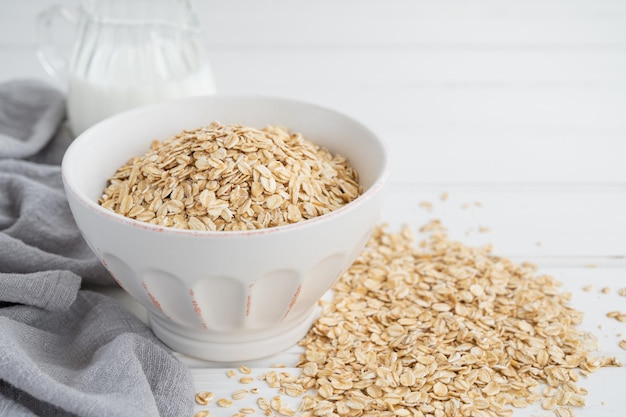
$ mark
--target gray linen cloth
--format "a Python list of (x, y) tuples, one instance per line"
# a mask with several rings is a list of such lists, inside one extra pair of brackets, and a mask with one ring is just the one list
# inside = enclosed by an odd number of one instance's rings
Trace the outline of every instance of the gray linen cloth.
[(64, 151), (72, 139), (65, 122), (64, 97), (60, 92), (41, 82), (30, 80), (17, 80), (0, 84), (0, 416), (190, 416), (193, 411), (193, 381), (190, 373), (140, 320), (120, 307), (114, 300), (97, 293), (81, 289), (81, 285), (116, 285), (112, 279), (87, 246), (74, 223), (62, 186), (60, 164)]

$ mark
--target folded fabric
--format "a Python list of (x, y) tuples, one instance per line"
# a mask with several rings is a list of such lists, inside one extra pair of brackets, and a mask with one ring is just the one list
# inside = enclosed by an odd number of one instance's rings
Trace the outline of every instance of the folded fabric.
[(83, 416), (190, 416), (192, 412), (193, 384), (188, 372), (155, 337), (145, 325), (104, 295), (81, 290), (69, 309), (52, 313), (46, 310), (20, 305), (0, 309), (0, 396), (0, 415)]
[(65, 123), (64, 98), (62, 93), (39, 81), (21, 80), (0, 84), (0, 416), (188, 416), (193, 412), (193, 380), (189, 372), (140, 320), (123, 309), (113, 300), (100, 294), (79, 289), (84, 285), (117, 285), (91, 251), (74, 223), (63, 189), (60, 166), (63, 153), (72, 139)]
[(25, 159), (34, 156), (48, 146), (60, 123), (64, 116), (64, 97), (60, 91), (48, 87), (37, 81), (20, 80), (5, 83), (0, 86), (0, 159), (11, 158)]
[(46, 165), (20, 160), (0, 160), (0, 229), (0, 273), (40, 274), (43, 280), (52, 271), (62, 274), (76, 274), (82, 277), (85, 282), (91, 284), (113, 284), (112, 278), (87, 246), (75, 224), (64, 193), (59, 166)]

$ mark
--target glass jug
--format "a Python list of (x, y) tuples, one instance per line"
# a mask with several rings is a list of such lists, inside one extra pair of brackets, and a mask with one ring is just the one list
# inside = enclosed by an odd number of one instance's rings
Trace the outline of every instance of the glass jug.
[[(39, 43), (38, 56), (46, 71), (63, 83), (67, 89), (67, 111), (71, 130), (77, 135), (95, 123), (123, 110), (146, 104), (179, 97), (215, 93), (215, 84), (206, 53), (201, 42), (201, 35), (197, 18), (187, 0), (82, 0), (78, 13), (59, 6), (54, 6), (40, 13), (37, 24)], [(63, 59), (58, 43), (53, 42), (55, 33), (60, 29), (53, 24), (59, 20), (65, 20), (76, 26), (70, 59)]]

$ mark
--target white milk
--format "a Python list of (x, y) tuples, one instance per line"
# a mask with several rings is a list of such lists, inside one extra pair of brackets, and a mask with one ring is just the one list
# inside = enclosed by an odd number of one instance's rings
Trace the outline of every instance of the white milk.
[(94, 124), (112, 115), (131, 108), (160, 101), (188, 96), (211, 94), (215, 94), (215, 86), (212, 72), (207, 67), (181, 79), (158, 82), (134, 83), (129, 85), (128, 78), (119, 79), (119, 83), (108, 78), (106, 84), (83, 80), (70, 75), (68, 90), (67, 109), (70, 126), (76, 136)]

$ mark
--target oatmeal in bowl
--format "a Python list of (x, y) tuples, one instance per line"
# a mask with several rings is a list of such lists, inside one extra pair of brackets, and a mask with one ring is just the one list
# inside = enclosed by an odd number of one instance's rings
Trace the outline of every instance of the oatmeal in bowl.
[(217, 121), (206, 126), (182, 132), (163, 141), (155, 141), (144, 155), (132, 158), (111, 177), (99, 201), (102, 206), (122, 215), (148, 223), (185, 229), (216, 231), (251, 230), (296, 223), (334, 211), (357, 198), (362, 192), (357, 173), (343, 156), (336, 155), (306, 139), (300, 133), (291, 133), (283, 127), (269, 126), (259, 129), (238, 125), (222, 125)]

